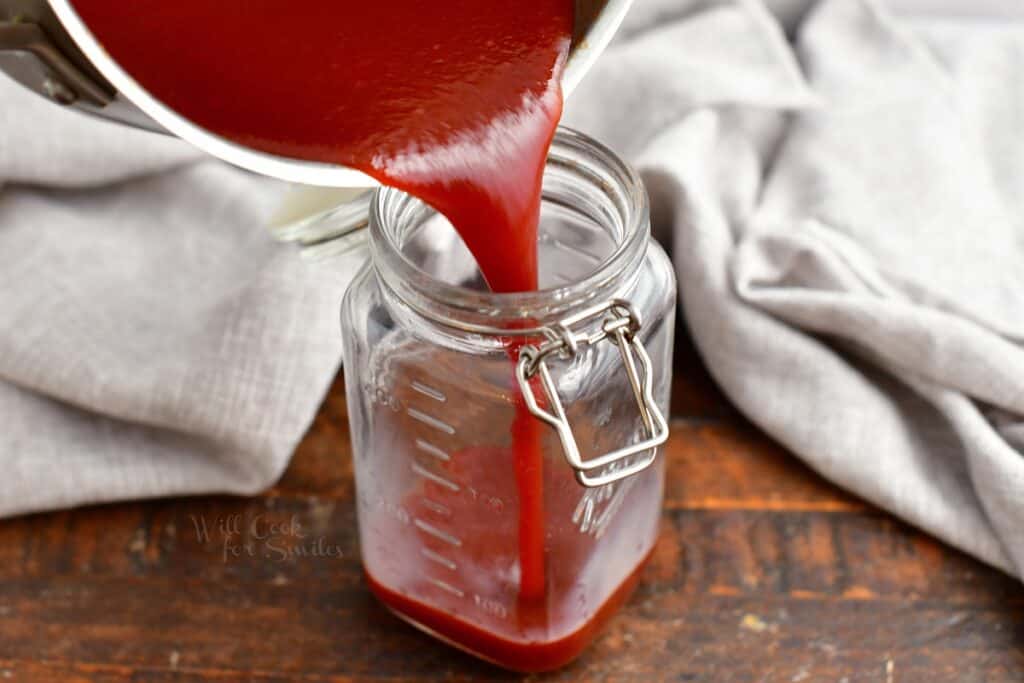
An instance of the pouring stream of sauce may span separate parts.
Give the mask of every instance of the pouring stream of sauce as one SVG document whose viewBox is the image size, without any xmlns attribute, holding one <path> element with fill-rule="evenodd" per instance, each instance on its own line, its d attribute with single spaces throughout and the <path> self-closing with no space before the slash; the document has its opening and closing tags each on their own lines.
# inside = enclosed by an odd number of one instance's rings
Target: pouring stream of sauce
<svg viewBox="0 0 1024 683">
<path fill-rule="evenodd" d="M 527 2 L 482 2 L 478 0 L 391 0 L 384 2 L 339 3 L 335 0 L 309 0 L 294 6 L 266 0 L 74 0 L 75 8 L 113 58 L 156 98 L 197 125 L 245 146 L 279 155 L 348 166 L 419 197 L 447 217 L 473 254 L 490 288 L 496 292 L 528 291 L 538 287 L 537 245 L 542 176 L 546 157 L 561 111 L 560 77 L 574 28 L 574 0 L 531 0 Z M 539 606 L 545 601 L 545 526 L 540 425 L 517 396 L 512 449 L 518 499 L 519 600 Z M 377 594 L 408 612 L 430 610 L 376 585 Z M 444 633 L 443 614 L 420 617 Z M 558 652 L 544 654 L 553 662 Z"/>
</svg>

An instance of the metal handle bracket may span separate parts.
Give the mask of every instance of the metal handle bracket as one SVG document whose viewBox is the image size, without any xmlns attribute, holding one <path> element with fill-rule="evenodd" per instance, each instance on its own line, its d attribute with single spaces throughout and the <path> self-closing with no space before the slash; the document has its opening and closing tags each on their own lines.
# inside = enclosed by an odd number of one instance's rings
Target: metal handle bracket
<svg viewBox="0 0 1024 683">
<path fill-rule="evenodd" d="M 523 346 L 517 365 L 517 378 L 529 412 L 556 429 L 567 461 L 573 469 L 578 482 L 587 488 L 599 487 L 625 479 L 648 468 L 657 458 L 657 448 L 667 440 L 669 431 L 667 423 L 653 396 L 652 362 L 637 334 L 641 326 L 640 319 L 630 304 L 621 300 L 614 300 L 604 304 L 590 308 L 544 331 L 548 339 L 544 344 Z M 606 339 L 617 346 L 628 376 L 648 438 L 642 441 L 587 460 L 583 459 L 547 364 L 547 358 L 555 354 L 566 359 L 575 356 L 582 344 L 595 344 Z M 538 374 L 550 411 L 542 408 L 530 380 Z M 577 326 L 595 319 L 601 320 L 596 332 L 577 331 Z M 636 359 L 641 363 L 638 371 Z"/>
<path fill-rule="evenodd" d="M 37 66 L 33 71 L 38 75 L 24 84 L 44 96 L 62 105 L 72 105 L 80 99 L 96 107 L 104 107 L 112 101 L 114 94 L 97 84 L 74 65 L 54 44 L 40 25 L 31 22 L 17 21 L 0 21 L 0 58 L 6 53 L 22 55 L 35 60 Z"/>
</svg>

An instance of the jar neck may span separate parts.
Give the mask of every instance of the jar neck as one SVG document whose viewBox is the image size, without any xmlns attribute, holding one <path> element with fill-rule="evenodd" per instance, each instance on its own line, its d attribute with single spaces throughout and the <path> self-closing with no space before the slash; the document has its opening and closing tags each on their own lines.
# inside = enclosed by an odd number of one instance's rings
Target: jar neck
<svg viewBox="0 0 1024 683">
<path fill-rule="evenodd" d="M 370 228 L 373 265 L 382 283 L 403 304 L 419 315 L 445 327 L 472 333 L 487 330 L 515 330 L 524 326 L 537 327 L 553 323 L 573 310 L 615 297 L 635 279 L 645 258 L 650 232 L 647 196 L 637 174 L 603 145 L 584 135 L 561 127 L 554 137 L 545 169 L 542 202 L 571 207 L 608 235 L 612 246 L 607 255 L 585 274 L 555 287 L 528 292 L 502 293 L 480 291 L 442 281 L 425 271 L 404 252 L 407 242 L 436 213 L 424 203 L 394 188 L 379 188 L 370 207 Z"/>
</svg>

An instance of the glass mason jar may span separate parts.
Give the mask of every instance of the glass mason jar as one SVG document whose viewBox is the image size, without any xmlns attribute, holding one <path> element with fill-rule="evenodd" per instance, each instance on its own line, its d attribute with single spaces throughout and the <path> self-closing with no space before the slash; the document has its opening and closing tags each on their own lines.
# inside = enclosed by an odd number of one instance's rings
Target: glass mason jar
<svg viewBox="0 0 1024 683">
<path fill-rule="evenodd" d="M 362 559 L 370 588 L 398 616 L 453 645 L 508 668 L 529 672 L 556 668 L 576 657 L 629 594 L 656 540 L 663 494 L 664 462 L 657 454 L 667 435 L 676 284 L 667 255 L 650 237 L 647 199 L 639 178 L 607 149 L 583 135 L 561 129 L 555 138 L 545 170 L 539 242 L 540 291 L 498 295 L 487 290 L 470 254 L 446 221 L 420 201 L 394 189 L 380 189 L 370 206 L 371 259 L 352 283 L 342 305 L 347 390 L 353 445 Z"/>
</svg>

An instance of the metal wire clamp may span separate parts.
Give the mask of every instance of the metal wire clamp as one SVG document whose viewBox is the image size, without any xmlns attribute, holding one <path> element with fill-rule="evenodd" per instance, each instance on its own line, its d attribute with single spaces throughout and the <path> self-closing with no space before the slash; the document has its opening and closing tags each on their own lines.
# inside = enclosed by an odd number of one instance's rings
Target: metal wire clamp
<svg viewBox="0 0 1024 683">
<path fill-rule="evenodd" d="M 668 425 L 653 396 L 652 362 L 637 334 L 641 328 L 640 318 L 631 305 L 624 300 L 616 299 L 586 309 L 542 330 L 546 341 L 538 345 L 527 345 L 521 348 L 516 369 L 516 375 L 528 409 L 535 416 L 554 428 L 558 435 L 567 461 L 573 469 L 578 482 L 587 488 L 599 487 L 625 479 L 649 467 L 656 459 L 658 447 L 668 439 Z M 575 357 L 582 345 L 594 345 L 606 339 L 617 346 L 628 376 L 648 438 L 638 443 L 586 460 L 581 457 L 578 445 L 548 367 L 548 360 L 552 355 L 567 361 Z M 530 380 L 539 374 L 550 411 L 541 407 Z M 637 367 L 636 359 L 640 361 L 640 372 Z M 598 321 L 596 329 L 591 324 Z"/>
</svg>

